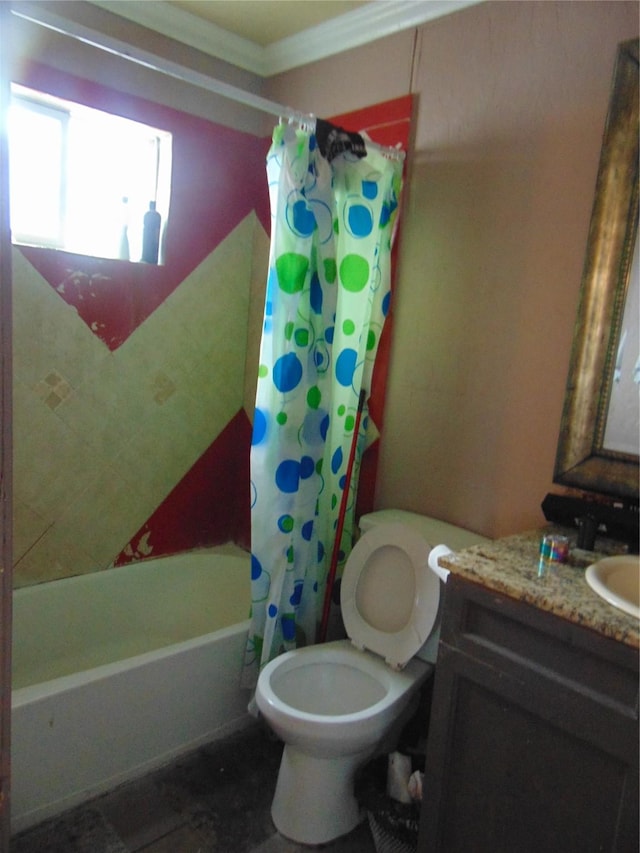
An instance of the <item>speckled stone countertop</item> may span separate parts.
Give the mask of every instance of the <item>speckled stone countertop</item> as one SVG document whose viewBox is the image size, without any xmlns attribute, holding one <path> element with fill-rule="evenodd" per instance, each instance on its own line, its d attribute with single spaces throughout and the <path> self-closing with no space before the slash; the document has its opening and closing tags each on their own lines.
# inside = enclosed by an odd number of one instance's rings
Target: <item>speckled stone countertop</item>
<svg viewBox="0 0 640 853">
<path fill-rule="evenodd" d="M 585 578 L 585 567 L 608 554 L 624 552 L 624 548 L 608 541 L 598 540 L 596 544 L 597 552 L 586 552 L 574 548 L 576 531 L 569 531 L 553 526 L 508 537 L 485 544 L 477 545 L 438 559 L 440 565 L 465 579 L 552 613 L 633 647 L 640 648 L 640 621 L 603 601 L 588 585 Z M 538 577 L 539 548 L 541 536 L 549 531 L 569 536 L 571 549 L 570 563 L 554 565 L 554 571 Z"/>
</svg>

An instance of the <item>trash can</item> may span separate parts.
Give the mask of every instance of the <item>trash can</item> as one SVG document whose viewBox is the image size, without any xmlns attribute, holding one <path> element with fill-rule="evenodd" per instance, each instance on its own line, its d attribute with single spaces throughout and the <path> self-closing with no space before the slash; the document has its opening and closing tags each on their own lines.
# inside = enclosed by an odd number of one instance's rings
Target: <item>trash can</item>
<svg viewBox="0 0 640 853">
<path fill-rule="evenodd" d="M 365 767 L 356 790 L 357 795 L 361 805 L 366 812 L 369 825 L 375 845 L 376 853 L 416 853 L 417 847 L 420 813 L 420 804 L 415 802 L 409 803 L 400 803 L 386 794 L 386 759 L 377 759 Z"/>
</svg>

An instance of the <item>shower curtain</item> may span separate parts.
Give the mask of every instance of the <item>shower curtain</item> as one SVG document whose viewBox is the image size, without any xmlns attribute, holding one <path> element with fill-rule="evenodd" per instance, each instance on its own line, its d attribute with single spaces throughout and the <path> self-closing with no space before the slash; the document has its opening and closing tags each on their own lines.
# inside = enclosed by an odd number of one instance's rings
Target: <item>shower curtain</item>
<svg viewBox="0 0 640 853">
<path fill-rule="evenodd" d="M 251 450 L 252 611 L 243 675 L 244 685 L 254 686 L 261 667 L 281 652 L 315 642 L 331 560 L 352 441 L 358 442 L 338 562 L 338 575 L 350 551 L 359 462 L 366 438 L 367 410 L 365 403 L 358 437 L 353 434 L 361 391 L 368 397 L 376 352 L 390 300 L 390 250 L 402 179 L 402 161 L 371 146 L 365 155 L 348 152 L 323 156 L 318 148 L 316 135 L 309 129 L 280 124 L 275 128 L 267 165 L 271 210 L 271 244 Z"/>
</svg>

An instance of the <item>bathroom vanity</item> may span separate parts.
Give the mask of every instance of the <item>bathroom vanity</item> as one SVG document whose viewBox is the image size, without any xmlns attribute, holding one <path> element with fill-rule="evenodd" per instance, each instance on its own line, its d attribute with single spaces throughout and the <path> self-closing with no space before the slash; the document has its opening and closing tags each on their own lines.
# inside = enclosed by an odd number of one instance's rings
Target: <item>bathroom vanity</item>
<svg viewBox="0 0 640 853">
<path fill-rule="evenodd" d="M 427 853 L 588 853 L 592 851 L 638 851 L 638 621 L 601 600 L 586 584 L 583 567 L 600 556 L 578 552 L 577 564 L 560 565 L 554 572 L 538 578 L 540 530 L 467 549 L 439 562 L 451 572 L 447 584 L 429 730 L 423 802 L 418 850 Z"/>
</svg>

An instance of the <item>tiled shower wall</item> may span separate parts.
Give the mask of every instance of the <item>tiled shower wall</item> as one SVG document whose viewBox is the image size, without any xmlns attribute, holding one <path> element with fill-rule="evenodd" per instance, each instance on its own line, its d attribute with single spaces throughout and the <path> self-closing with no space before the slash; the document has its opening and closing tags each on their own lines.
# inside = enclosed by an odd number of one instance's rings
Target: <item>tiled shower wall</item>
<svg viewBox="0 0 640 853">
<path fill-rule="evenodd" d="M 245 362 L 251 286 L 253 230 L 262 227 L 251 214 L 210 254 L 116 351 L 111 352 L 25 259 L 19 249 L 14 249 L 14 372 L 15 586 L 106 568 L 244 405 Z M 141 545 L 153 552 L 153 540 Z"/>
<path fill-rule="evenodd" d="M 167 266 L 150 269 L 112 261 L 107 276 L 71 272 L 81 284 L 73 295 L 59 284 L 60 253 L 13 248 L 14 498 L 14 586 L 20 586 L 102 569 L 119 562 L 183 549 L 219 543 L 238 538 L 241 523 L 248 522 L 248 478 L 236 482 L 248 463 L 250 419 L 260 326 L 262 294 L 268 260 L 268 239 L 264 229 L 265 187 L 240 160 L 250 149 L 262 175 L 264 141 L 198 120 L 184 115 L 185 139 L 181 138 L 181 114 L 164 110 L 174 136 L 173 216 L 182 226 L 167 232 Z M 82 272 L 97 262 L 79 256 L 66 256 L 65 263 Z M 246 518 L 230 521 L 229 506 L 246 508 Z M 202 520 L 194 530 L 189 507 L 196 507 Z M 234 180 L 244 167 L 247 183 Z M 156 527 L 148 522 L 161 511 Z"/>
</svg>

